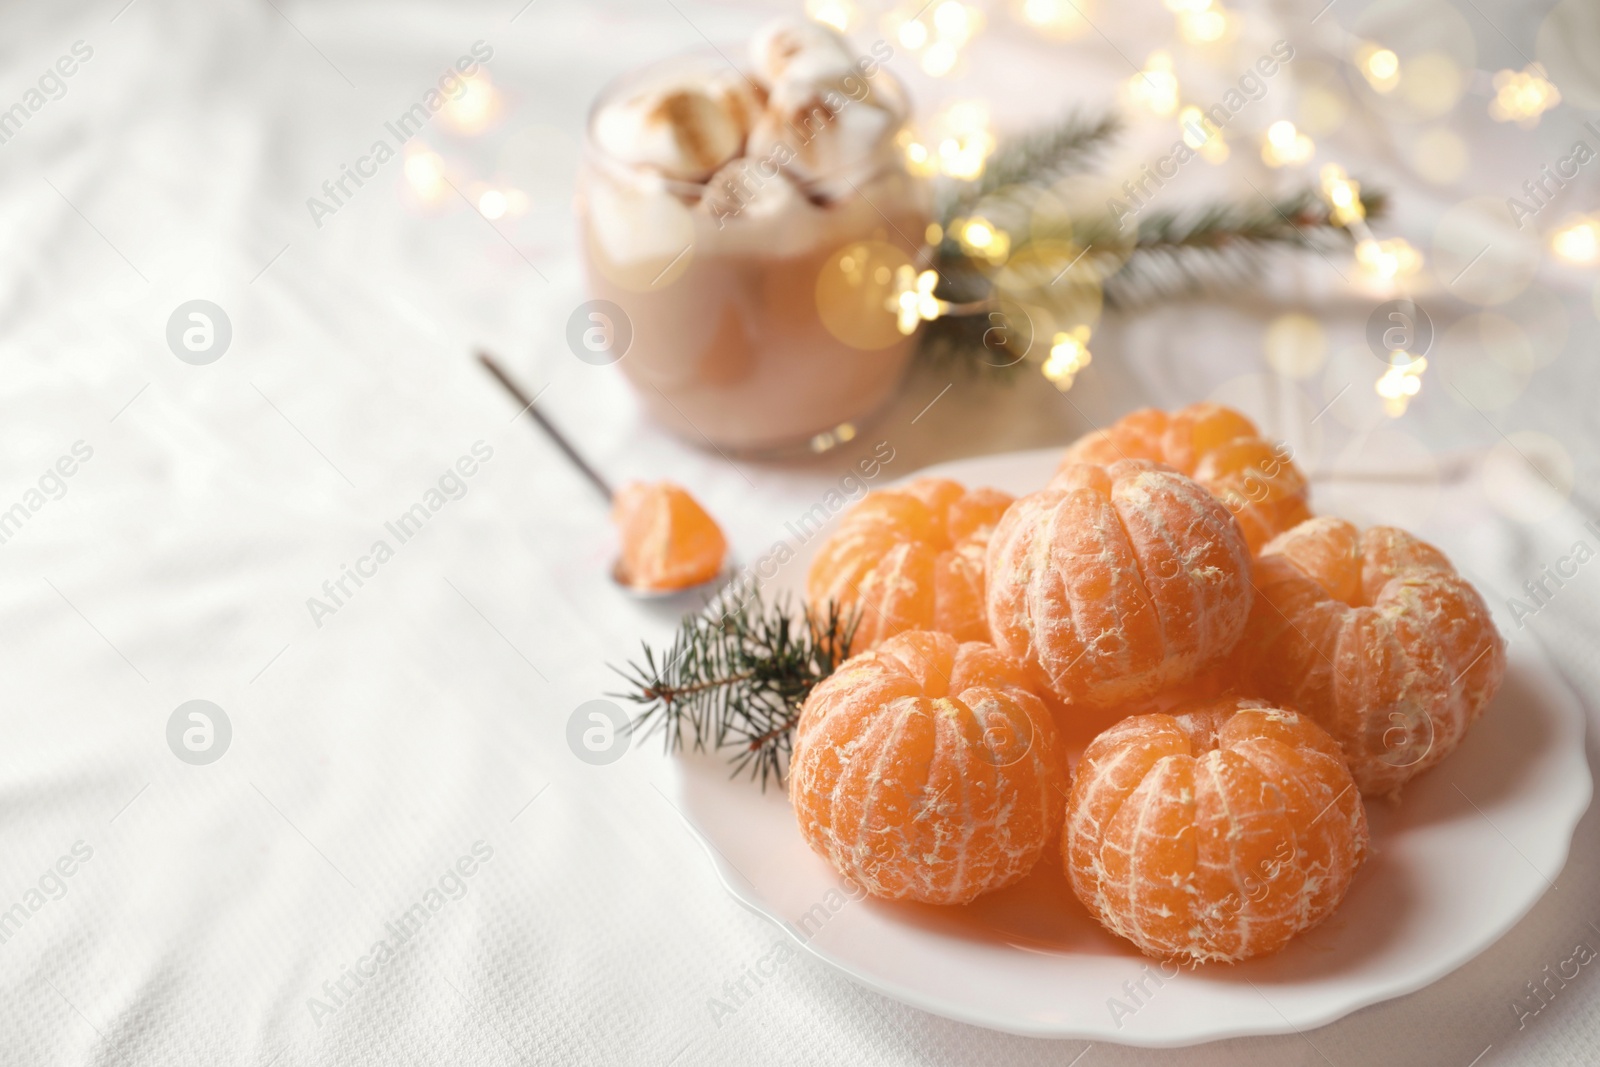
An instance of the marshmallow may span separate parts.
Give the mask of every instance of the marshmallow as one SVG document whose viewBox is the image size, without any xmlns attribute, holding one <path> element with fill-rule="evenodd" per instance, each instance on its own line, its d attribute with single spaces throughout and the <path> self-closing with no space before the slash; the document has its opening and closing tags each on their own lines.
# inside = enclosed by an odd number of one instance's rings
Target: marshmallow
<svg viewBox="0 0 1600 1067">
<path fill-rule="evenodd" d="M 814 83 L 834 80 L 855 71 L 855 56 L 846 39 L 832 30 L 806 18 L 778 19 L 765 27 L 751 40 L 749 52 L 755 75 L 770 89 L 785 83 Z"/>
<path fill-rule="evenodd" d="M 810 95 L 791 107 L 770 106 L 750 134 L 746 154 L 757 160 L 776 159 L 795 179 L 805 182 L 832 175 L 840 175 L 871 160 L 898 126 L 893 115 L 869 102 L 845 99 L 837 112 L 831 112 L 824 102 L 824 95 Z"/>
<path fill-rule="evenodd" d="M 741 138 L 748 136 L 767 104 L 767 91 L 761 84 L 753 81 L 738 71 L 725 69 L 711 75 L 707 87 L 708 93 L 728 114 L 739 130 Z"/>
<path fill-rule="evenodd" d="M 737 114 L 724 102 L 732 98 L 727 91 L 713 92 L 713 86 L 682 85 L 651 87 L 601 109 L 594 119 L 593 134 L 598 147 L 614 158 L 631 166 L 652 168 L 665 177 L 685 181 L 702 181 L 739 152 L 744 142 L 743 109 Z"/>
<path fill-rule="evenodd" d="M 688 208 L 657 181 L 654 188 L 644 181 L 631 186 L 602 182 L 595 183 L 588 193 L 590 201 L 588 216 L 594 235 L 607 262 L 622 267 L 655 263 L 664 265 L 678 256 L 694 241 L 695 227 Z"/>
<path fill-rule="evenodd" d="M 701 226 L 717 231 L 716 245 L 726 252 L 769 258 L 781 258 L 800 255 L 817 244 L 820 234 L 826 232 L 829 212 L 808 200 L 785 173 L 768 162 L 741 156 L 723 167 L 707 184 L 706 194 L 692 211 L 703 220 Z"/>
<path fill-rule="evenodd" d="M 736 219 L 758 220 L 783 214 L 800 207 L 801 195 L 794 185 L 773 162 L 741 156 L 733 160 L 718 171 L 708 183 L 699 208 L 711 214 L 721 228 Z"/>
</svg>

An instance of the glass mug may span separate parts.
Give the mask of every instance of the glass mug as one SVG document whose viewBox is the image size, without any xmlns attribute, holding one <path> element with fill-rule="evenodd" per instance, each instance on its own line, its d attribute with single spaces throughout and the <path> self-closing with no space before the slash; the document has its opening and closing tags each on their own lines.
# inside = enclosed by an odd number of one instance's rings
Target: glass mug
<svg viewBox="0 0 1600 1067">
<path fill-rule="evenodd" d="M 687 441 L 741 454 L 823 451 L 852 438 L 861 422 L 885 406 L 899 387 L 917 338 L 898 329 L 896 294 L 920 265 L 931 220 L 931 194 L 925 181 L 908 173 L 896 137 L 908 118 L 907 95 L 899 82 L 881 68 L 869 77 L 872 105 L 888 114 L 869 151 L 843 165 L 794 180 L 783 163 L 835 120 L 856 103 L 850 98 L 835 112 L 823 107 L 789 124 L 779 148 L 737 158 L 703 182 L 680 181 L 618 160 L 596 143 L 596 119 L 605 107 L 645 86 L 729 76 L 727 61 L 716 51 L 684 54 L 623 76 L 601 93 L 588 119 L 575 205 L 590 297 L 614 304 L 627 321 L 603 324 L 613 338 L 624 330 L 628 339 L 619 364 L 652 418 Z"/>
</svg>

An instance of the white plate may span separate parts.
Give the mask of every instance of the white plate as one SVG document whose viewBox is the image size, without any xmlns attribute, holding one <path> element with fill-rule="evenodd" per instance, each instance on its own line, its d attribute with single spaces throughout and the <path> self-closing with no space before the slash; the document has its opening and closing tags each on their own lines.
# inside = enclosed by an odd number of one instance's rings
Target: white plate
<svg viewBox="0 0 1600 1067">
<path fill-rule="evenodd" d="M 1374 851 L 1337 914 L 1275 956 L 1236 965 L 1210 965 L 1165 979 L 1155 963 L 1100 928 L 1077 902 L 1050 853 L 1021 884 L 958 908 L 850 899 L 840 877 L 802 841 L 781 787 L 762 792 L 746 778 L 731 780 L 720 754 L 674 760 L 675 799 L 704 842 L 725 886 L 744 904 L 783 927 L 810 951 L 863 985 L 923 1010 L 980 1026 L 1032 1036 L 1105 1040 L 1144 1046 L 1175 1046 L 1235 1036 L 1287 1033 L 1323 1025 L 1359 1008 L 1419 989 L 1457 968 L 1505 934 L 1539 899 L 1563 867 L 1576 824 L 1590 802 L 1592 784 L 1584 753 L 1585 712 L 1542 654 L 1525 639 L 1511 643 L 1504 687 L 1452 758 L 1410 784 L 1401 807 L 1368 804 Z M 961 460 L 922 471 L 1023 494 L 1043 485 L 1059 460 L 1059 449 Z M 774 583 L 798 591 L 818 538 L 813 538 Z"/>
</svg>

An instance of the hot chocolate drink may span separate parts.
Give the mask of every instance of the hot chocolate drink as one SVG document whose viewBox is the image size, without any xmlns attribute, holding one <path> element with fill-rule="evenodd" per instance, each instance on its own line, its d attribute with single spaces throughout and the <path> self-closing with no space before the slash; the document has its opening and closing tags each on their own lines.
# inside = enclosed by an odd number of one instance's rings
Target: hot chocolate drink
<svg viewBox="0 0 1600 1067">
<path fill-rule="evenodd" d="M 914 340 L 896 328 L 896 292 L 924 250 L 930 207 L 927 186 L 907 173 L 895 139 L 908 115 L 904 90 L 882 67 L 888 45 L 860 57 L 834 32 L 810 22 L 785 20 L 751 41 L 746 69 L 735 69 L 719 50 L 679 57 L 627 76 L 604 93 L 591 114 L 577 206 L 591 293 L 620 307 L 630 320 L 632 343 L 620 365 L 655 418 L 690 441 L 745 452 L 829 446 L 854 435 L 856 423 L 886 403 L 902 376 Z"/>
</svg>

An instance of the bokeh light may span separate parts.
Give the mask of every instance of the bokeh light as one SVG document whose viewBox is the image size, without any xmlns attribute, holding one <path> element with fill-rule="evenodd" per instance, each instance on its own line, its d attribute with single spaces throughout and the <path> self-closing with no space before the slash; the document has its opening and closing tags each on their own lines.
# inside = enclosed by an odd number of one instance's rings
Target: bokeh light
<svg viewBox="0 0 1600 1067">
<path fill-rule="evenodd" d="M 1169 115 L 1178 107 L 1179 89 L 1170 54 L 1165 51 L 1155 51 L 1147 59 L 1144 68 L 1132 76 L 1126 84 L 1127 95 L 1134 104 L 1145 108 L 1158 115 Z"/>
<path fill-rule="evenodd" d="M 443 158 L 419 140 L 414 140 L 406 145 L 403 171 L 406 183 L 418 200 L 426 205 L 436 203 L 450 192 Z"/>
<path fill-rule="evenodd" d="M 1334 163 L 1327 163 L 1319 170 L 1319 182 L 1324 196 L 1331 208 L 1331 220 L 1335 226 L 1347 226 L 1365 219 L 1365 209 L 1361 199 L 1359 183 L 1349 178 L 1342 167 Z"/>
<path fill-rule="evenodd" d="M 1404 239 L 1399 237 L 1382 240 L 1368 237 L 1358 241 L 1355 248 L 1355 259 L 1364 276 L 1371 280 L 1383 282 L 1407 278 L 1417 273 L 1422 264 L 1421 254 Z"/>
<path fill-rule="evenodd" d="M 1600 262 L 1600 215 L 1570 216 L 1550 235 L 1549 242 L 1551 249 L 1557 257 L 1567 263 L 1580 266 L 1588 266 Z"/>
<path fill-rule="evenodd" d="M 1450 111 L 1461 97 L 1466 85 L 1465 73 L 1457 62 L 1449 55 L 1435 52 L 1426 52 L 1409 59 L 1406 63 L 1404 77 L 1400 85 L 1400 95 L 1412 107 L 1419 118 L 1436 118 Z"/>
<path fill-rule="evenodd" d="M 1496 95 L 1489 105 L 1489 116 L 1500 122 L 1515 122 L 1524 129 L 1537 126 L 1543 113 L 1561 102 L 1560 92 L 1545 76 L 1544 68 L 1536 63 L 1520 71 L 1500 70 L 1492 77 Z"/>
<path fill-rule="evenodd" d="M 1375 382 L 1374 390 L 1383 401 L 1385 413 L 1392 418 L 1398 418 L 1404 415 L 1411 400 L 1421 392 L 1422 376 L 1428 366 L 1427 358 L 1419 356 L 1405 363 L 1391 365 Z"/>
<path fill-rule="evenodd" d="M 914 175 L 931 176 L 939 174 L 963 180 L 974 180 L 982 175 L 988 158 L 995 148 L 996 140 L 992 128 L 987 104 L 978 100 L 958 100 L 947 105 L 934 117 L 927 134 L 919 134 L 908 127 L 898 135 L 898 142 L 904 152 L 908 168 Z"/>
<path fill-rule="evenodd" d="M 904 339 L 899 323 L 900 291 L 897 282 L 904 283 L 905 269 L 912 267 L 909 257 L 896 246 L 876 240 L 850 243 L 830 257 L 819 270 L 814 289 L 815 302 L 821 321 L 834 337 L 851 347 L 863 350 L 879 350 Z"/>
<path fill-rule="evenodd" d="M 1373 90 L 1379 93 L 1389 93 L 1398 86 L 1400 79 L 1400 65 L 1398 55 L 1392 50 L 1370 42 L 1363 42 L 1356 49 L 1354 62 Z"/>
<path fill-rule="evenodd" d="M 856 20 L 856 7 L 850 0 L 807 0 L 805 7 L 806 14 L 813 20 L 837 30 L 842 33 L 850 31 Z"/>
<path fill-rule="evenodd" d="M 1466 171 L 1469 161 L 1469 150 L 1466 140 L 1449 128 L 1441 126 L 1424 131 L 1411 142 L 1412 165 L 1424 179 L 1436 185 L 1451 185 L 1458 181 Z"/>
<path fill-rule="evenodd" d="M 1087 0 L 1020 0 L 1015 4 L 1018 16 L 1024 24 L 1050 37 L 1063 40 L 1072 39 L 1084 33 L 1089 27 L 1089 20 L 1092 16 Z"/>
<path fill-rule="evenodd" d="M 448 98 L 441 112 L 441 118 L 445 125 L 460 134 L 475 135 L 484 132 L 498 120 L 503 109 L 502 96 L 494 86 L 487 70 L 481 69 L 473 75 L 463 78 L 464 87 L 461 93 L 453 98 Z"/>
<path fill-rule="evenodd" d="M 1315 152 L 1315 147 L 1311 139 L 1297 129 L 1293 122 L 1280 119 L 1269 126 L 1263 138 L 1262 159 L 1268 166 L 1277 167 L 1302 164 L 1311 159 Z"/>
<path fill-rule="evenodd" d="M 1074 383 L 1077 374 L 1093 360 L 1087 345 L 1091 331 L 1088 325 L 1079 325 L 1072 330 L 1054 333 L 1052 340 L 1052 346 L 1041 368 L 1043 375 L 1062 392 L 1068 391 Z"/>
<path fill-rule="evenodd" d="M 1190 105 L 1183 108 L 1179 114 L 1179 125 L 1182 139 L 1186 145 L 1197 150 L 1203 159 L 1214 164 L 1220 164 L 1228 158 L 1229 150 L 1221 131 L 1204 113 L 1199 107 Z"/>
<path fill-rule="evenodd" d="M 1561 0 L 1548 13 L 1539 27 L 1535 40 L 1536 57 L 1551 79 L 1560 86 L 1569 104 L 1589 110 L 1600 110 L 1600 5 L 1591 0 Z"/>
<path fill-rule="evenodd" d="M 1264 336 L 1264 346 L 1267 363 L 1277 373 L 1291 379 L 1300 380 L 1314 375 L 1325 363 L 1327 356 L 1327 341 L 1325 332 L 1317 319 L 1303 313 L 1291 312 L 1276 317 L 1267 326 Z"/>
</svg>

